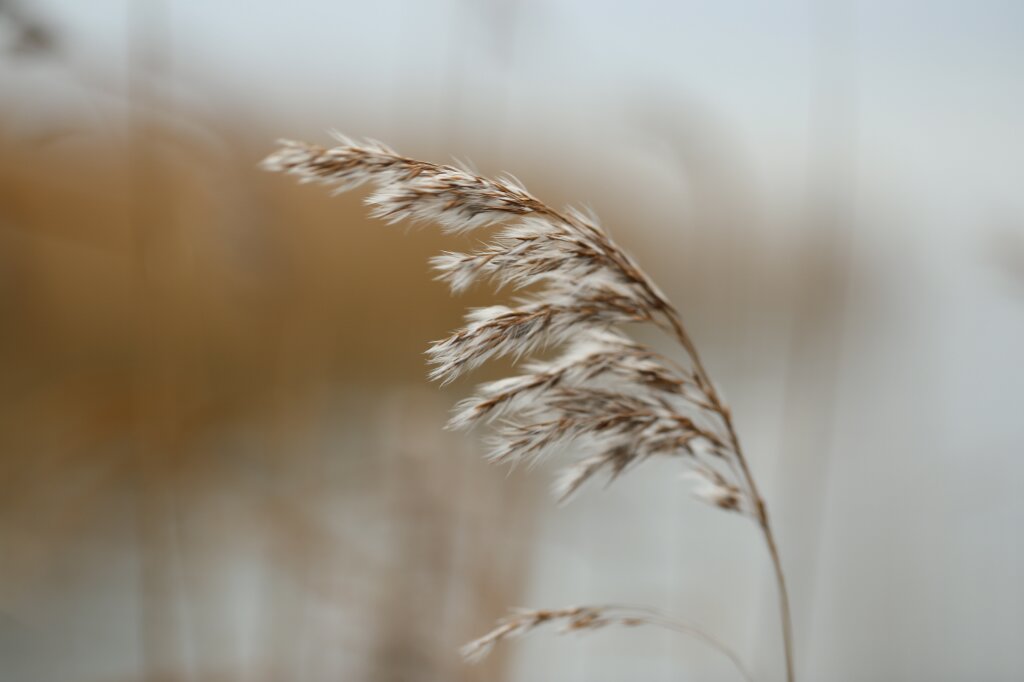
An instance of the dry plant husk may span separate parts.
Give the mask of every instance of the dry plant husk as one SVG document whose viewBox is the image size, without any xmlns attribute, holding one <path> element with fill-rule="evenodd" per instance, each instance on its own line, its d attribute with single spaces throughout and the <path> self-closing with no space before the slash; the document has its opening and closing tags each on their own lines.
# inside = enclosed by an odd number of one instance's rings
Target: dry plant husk
<svg viewBox="0 0 1024 682">
<path fill-rule="evenodd" d="M 338 135 L 339 145 L 331 149 L 289 140 L 263 162 L 264 168 L 347 191 L 368 183 L 376 187 L 366 200 L 372 216 L 389 221 L 435 222 L 447 233 L 464 233 L 495 226 L 490 238 L 474 252 L 445 252 L 431 261 L 439 276 L 456 294 L 483 280 L 513 291 L 530 289 L 510 303 L 469 310 L 465 326 L 430 346 L 431 378 L 447 384 L 492 359 L 509 356 L 516 361 L 553 347 L 562 351 L 554 359 L 527 361 L 519 375 L 481 385 L 473 397 L 459 404 L 448 426 L 464 429 L 482 422 L 493 422 L 489 459 L 504 463 L 530 463 L 571 445 L 581 456 L 556 479 L 555 493 L 564 502 L 600 473 L 612 479 L 653 456 L 676 459 L 696 483 L 693 494 L 710 505 L 752 518 L 763 531 L 775 568 L 780 597 L 788 680 L 793 680 L 791 632 L 785 583 L 767 512 L 743 452 L 728 407 L 713 384 L 678 313 L 657 286 L 591 215 L 575 209 L 555 210 L 537 199 L 514 177 L 485 178 L 463 168 L 410 159 L 377 142 L 357 142 Z M 553 620 L 564 620 L 571 629 L 588 629 L 607 624 L 639 624 L 636 618 L 593 606 L 518 613 L 466 649 L 473 657 L 486 652 L 497 641 Z M 679 363 L 630 338 L 623 329 L 629 323 L 652 323 L 673 336 L 684 350 Z"/>
</svg>

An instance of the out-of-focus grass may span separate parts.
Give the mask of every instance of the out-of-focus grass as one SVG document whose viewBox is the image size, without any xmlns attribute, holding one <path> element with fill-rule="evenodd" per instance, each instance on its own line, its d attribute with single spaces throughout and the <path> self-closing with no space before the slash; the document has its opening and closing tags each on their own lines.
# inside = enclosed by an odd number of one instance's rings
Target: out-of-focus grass
<svg viewBox="0 0 1024 682">
<path fill-rule="evenodd" d="M 4 137 L 0 154 L 0 375 L 0 545 L 0 609 L 12 622 L 3 644 L 29 639 L 3 666 L 11 675 L 70 674 L 188 680 L 188 671 L 276 679 L 297 674 L 369 674 L 374 679 L 496 679 L 504 664 L 501 657 L 483 668 L 466 668 L 457 662 L 457 645 L 483 629 L 514 597 L 525 575 L 530 512 L 522 497 L 529 492 L 469 453 L 462 439 L 440 435 L 444 403 L 431 391 L 401 388 L 422 378 L 425 341 L 457 323 L 458 309 L 440 285 L 430 285 L 426 262 L 439 238 L 365 224 L 359 204 L 263 176 L 254 166 L 261 153 L 225 136 L 221 156 L 153 127 L 146 138 L 81 133 L 40 141 Z M 103 609 L 128 616 L 105 618 L 83 595 L 107 590 Z M 115 589 L 95 573 L 97 555 L 104 573 L 131 577 Z M 65 648 L 67 636 L 95 646 L 91 653 Z M 490 538 L 498 514 L 506 520 L 507 537 Z M 239 602 L 237 582 L 250 585 L 250 597 Z"/>
</svg>

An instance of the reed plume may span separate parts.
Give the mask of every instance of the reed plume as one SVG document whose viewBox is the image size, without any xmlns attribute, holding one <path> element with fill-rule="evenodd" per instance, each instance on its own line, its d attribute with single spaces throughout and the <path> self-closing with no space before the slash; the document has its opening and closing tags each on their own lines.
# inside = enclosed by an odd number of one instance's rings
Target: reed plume
<svg viewBox="0 0 1024 682">
<path fill-rule="evenodd" d="M 669 617 L 653 609 L 610 605 L 599 606 L 571 607 L 549 610 L 514 609 L 508 616 L 500 620 L 494 629 L 463 647 L 461 652 L 466 660 L 477 661 L 485 657 L 499 641 L 523 636 L 547 624 L 562 623 L 561 633 L 592 631 L 611 626 L 629 627 L 654 626 L 698 638 L 718 651 L 732 662 L 745 680 L 752 679 L 737 655 L 723 644 L 698 629 Z"/>
<path fill-rule="evenodd" d="M 440 278 L 457 293 L 482 280 L 513 290 L 531 289 L 511 303 L 470 310 L 463 328 L 430 346 L 431 378 L 446 384 L 493 358 L 508 356 L 517 359 L 553 346 L 563 349 L 558 358 L 527 363 L 519 375 L 481 385 L 475 396 L 459 404 L 448 426 L 463 429 L 481 422 L 496 422 L 489 458 L 504 463 L 531 462 L 571 444 L 582 456 L 559 476 L 554 491 L 563 502 L 599 473 L 612 480 L 652 456 L 674 458 L 698 481 L 693 494 L 714 507 L 748 516 L 758 525 L 766 541 L 777 581 L 788 681 L 794 681 L 791 626 L 785 579 L 765 504 L 759 492 L 739 440 L 729 408 L 716 389 L 676 309 L 634 261 L 610 237 L 593 216 L 574 209 L 558 211 L 536 199 L 512 176 L 489 179 L 460 168 L 409 159 L 376 142 L 361 143 L 339 136 L 339 147 L 326 148 L 288 140 L 262 163 L 265 169 L 293 174 L 303 182 L 325 183 L 341 193 L 371 182 L 376 188 L 366 200 L 372 215 L 392 223 L 404 220 L 437 222 L 449 234 L 502 225 L 480 249 L 467 253 L 446 252 L 431 261 Z M 468 654 L 487 650 L 496 641 L 552 620 L 565 619 L 574 630 L 612 623 L 635 624 L 632 616 L 585 609 L 522 612 L 470 646 Z M 674 336 L 685 355 L 679 363 L 628 337 L 621 328 L 628 323 L 652 323 Z"/>
</svg>

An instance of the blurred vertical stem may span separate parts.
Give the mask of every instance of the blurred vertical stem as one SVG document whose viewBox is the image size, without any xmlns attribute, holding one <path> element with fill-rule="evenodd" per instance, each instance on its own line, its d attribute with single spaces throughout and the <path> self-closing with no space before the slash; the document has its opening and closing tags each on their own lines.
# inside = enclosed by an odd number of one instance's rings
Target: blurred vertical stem
<svg viewBox="0 0 1024 682">
<path fill-rule="evenodd" d="M 134 457 L 136 468 L 136 527 L 139 557 L 140 674 L 147 680 L 169 675 L 179 660 L 179 642 L 173 612 L 175 587 L 169 563 L 174 551 L 172 523 L 174 489 L 169 480 L 173 471 L 170 441 L 176 415 L 169 354 L 171 330 L 164 310 L 166 266 L 168 251 L 164 249 L 171 229 L 171 204 L 157 149 L 158 137 L 153 121 L 154 81 L 165 72 L 170 42 L 167 0 L 142 0 L 128 5 L 128 75 L 127 92 L 129 108 L 128 182 L 130 221 L 134 242 L 136 363 L 133 369 L 136 438 Z"/>
</svg>

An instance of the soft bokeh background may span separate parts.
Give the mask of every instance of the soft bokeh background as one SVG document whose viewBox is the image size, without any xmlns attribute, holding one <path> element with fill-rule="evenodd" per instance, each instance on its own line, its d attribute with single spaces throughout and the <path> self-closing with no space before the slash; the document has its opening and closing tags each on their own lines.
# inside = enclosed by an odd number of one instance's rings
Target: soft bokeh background
<svg viewBox="0 0 1024 682">
<path fill-rule="evenodd" d="M 468 159 L 483 172 L 511 171 L 551 203 L 587 203 L 679 305 L 737 419 L 774 516 L 793 592 L 798 671 L 805 680 L 1017 680 L 1024 677 L 1024 7 L 1016 2 L 739 1 L 425 0 L 350 2 L 319 0 L 1 0 L 0 19 L 0 681 L 183 682 L 277 680 L 734 680 L 736 672 L 701 644 L 651 630 L 608 631 L 579 638 L 540 634 L 502 648 L 481 667 L 463 666 L 455 651 L 510 607 L 629 602 L 658 606 L 732 643 L 761 681 L 781 679 L 782 665 L 771 567 L 753 525 L 693 502 L 671 463 L 648 463 L 606 491 L 594 487 L 562 510 L 548 496 L 549 468 L 509 473 L 482 463 L 478 438 L 441 432 L 448 407 L 473 384 L 437 391 L 424 380 L 424 347 L 458 324 L 462 307 L 490 299 L 483 291 L 453 302 L 425 265 L 444 240 L 430 230 L 391 229 L 364 219 L 359 195 L 337 197 L 255 169 L 278 136 L 326 142 L 329 128 L 384 140 L 413 156 Z"/>
</svg>

